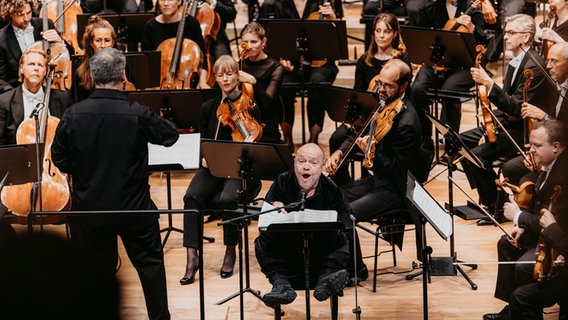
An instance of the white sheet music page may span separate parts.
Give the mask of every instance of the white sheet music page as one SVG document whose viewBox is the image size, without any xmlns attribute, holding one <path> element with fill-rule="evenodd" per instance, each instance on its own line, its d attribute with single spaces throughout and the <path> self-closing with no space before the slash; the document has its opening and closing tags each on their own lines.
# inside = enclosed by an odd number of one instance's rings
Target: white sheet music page
<svg viewBox="0 0 568 320">
<path fill-rule="evenodd" d="M 198 169 L 200 160 L 200 133 L 194 133 L 192 134 L 180 134 L 177 142 L 170 147 L 166 147 L 148 143 L 149 159 L 149 165 L 181 164 L 184 169 Z"/>
<path fill-rule="evenodd" d="M 453 232 L 452 227 L 452 218 L 427 192 L 419 183 L 415 183 L 412 200 L 419 208 L 425 215 L 429 222 L 439 229 L 438 230 L 446 240 Z"/>
<path fill-rule="evenodd" d="M 283 213 L 276 211 L 266 213 L 259 216 L 258 225 L 259 230 L 265 231 L 269 225 L 273 224 L 292 223 L 303 223 L 326 222 L 337 222 L 337 212 L 333 210 L 322 210 L 306 209 L 303 211 L 294 211 L 286 213 Z M 262 208 L 262 211 L 267 211 L 276 207 L 265 201 Z"/>
</svg>

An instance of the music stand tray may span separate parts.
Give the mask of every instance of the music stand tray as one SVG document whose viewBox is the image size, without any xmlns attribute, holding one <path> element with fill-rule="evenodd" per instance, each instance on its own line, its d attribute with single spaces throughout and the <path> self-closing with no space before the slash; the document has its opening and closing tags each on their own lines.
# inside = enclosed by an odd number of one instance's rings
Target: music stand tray
<svg viewBox="0 0 568 320">
<path fill-rule="evenodd" d="M 345 122 L 354 125 L 363 125 L 375 109 L 380 100 L 378 94 L 366 91 L 350 89 L 340 87 L 316 85 L 316 89 L 319 96 L 326 108 L 328 115 L 333 121 L 340 122 Z"/>
<path fill-rule="evenodd" d="M 24 144 L 22 145 L 8 145 L 0 146 L 0 176 L 3 177 L 8 173 L 9 173 L 8 177 L 5 182 L 5 185 L 17 185 L 32 182 L 36 182 L 38 178 L 37 173 L 37 159 L 36 144 Z M 44 144 L 42 142 L 39 146 L 40 154 L 40 159 L 43 159 Z"/>
<path fill-rule="evenodd" d="M 124 53 L 130 71 L 131 77 L 129 80 L 134 84 L 137 89 L 143 89 L 156 87 L 160 87 L 161 59 L 161 51 L 141 51 L 139 52 L 128 52 Z"/>
</svg>

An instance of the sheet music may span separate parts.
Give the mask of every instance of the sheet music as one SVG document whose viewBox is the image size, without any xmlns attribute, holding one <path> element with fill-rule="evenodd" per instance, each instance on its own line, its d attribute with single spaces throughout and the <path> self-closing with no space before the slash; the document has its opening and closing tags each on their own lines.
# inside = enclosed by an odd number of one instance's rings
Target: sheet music
<svg viewBox="0 0 568 320">
<path fill-rule="evenodd" d="M 445 240 L 453 234 L 452 225 L 452 218 L 432 197 L 420 184 L 409 178 L 407 183 L 414 183 L 411 200 L 415 205 L 419 209 L 434 228 Z"/>
<path fill-rule="evenodd" d="M 148 143 L 149 159 L 149 166 L 156 165 L 181 164 L 184 169 L 199 169 L 200 153 L 200 133 L 195 133 L 193 134 L 180 134 L 178 141 L 170 147 L 166 147 Z"/>
<path fill-rule="evenodd" d="M 286 213 L 282 213 L 275 211 L 259 215 L 258 226 L 259 230 L 265 231 L 269 225 L 273 224 L 290 223 L 302 223 L 333 222 L 337 222 L 337 212 L 333 210 L 322 210 L 306 209 L 303 211 L 294 211 Z M 261 210 L 266 211 L 273 209 L 274 206 L 265 201 Z"/>
</svg>

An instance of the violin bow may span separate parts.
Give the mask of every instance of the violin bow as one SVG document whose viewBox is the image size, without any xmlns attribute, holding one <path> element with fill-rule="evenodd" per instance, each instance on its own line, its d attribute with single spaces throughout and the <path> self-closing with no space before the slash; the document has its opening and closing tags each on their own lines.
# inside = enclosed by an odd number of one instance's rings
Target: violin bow
<svg viewBox="0 0 568 320">
<path fill-rule="evenodd" d="M 537 60 L 530 51 L 530 50 L 522 48 L 524 47 L 520 43 L 519 47 L 529 58 L 536 66 L 542 73 L 545 79 L 551 84 L 558 89 L 558 85 L 556 83 L 551 77 L 546 69 L 545 69 L 539 64 Z M 558 90 L 558 94 L 562 97 L 563 101 L 566 97 L 559 88 Z"/>
</svg>

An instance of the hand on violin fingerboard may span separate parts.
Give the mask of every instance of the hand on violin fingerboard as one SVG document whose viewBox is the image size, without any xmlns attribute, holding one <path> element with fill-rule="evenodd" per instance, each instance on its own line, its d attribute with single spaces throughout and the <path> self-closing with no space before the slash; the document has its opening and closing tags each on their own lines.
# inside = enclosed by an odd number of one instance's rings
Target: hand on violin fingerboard
<svg viewBox="0 0 568 320">
<path fill-rule="evenodd" d="M 335 151 L 328 159 L 327 158 L 324 164 L 324 170 L 323 168 L 324 173 L 329 174 L 327 175 L 332 175 L 337 171 L 338 167 L 339 164 L 342 158 L 342 152 L 338 150 L 339 151 Z"/>
<path fill-rule="evenodd" d="M 281 58 L 280 63 L 286 72 L 292 72 L 294 70 L 294 66 L 292 64 L 290 60 L 286 60 L 282 59 Z"/>
<path fill-rule="evenodd" d="M 472 76 L 472 79 L 477 83 L 485 86 L 488 90 L 492 87 L 494 82 L 493 80 L 487 73 L 483 68 L 477 68 L 473 67 L 469 69 Z"/>
<path fill-rule="evenodd" d="M 78 2 L 75 0 L 63 0 L 64 9 L 65 8 L 66 8 L 73 4 L 74 3 Z"/>
<path fill-rule="evenodd" d="M 519 205 L 515 202 L 513 194 L 509 195 L 509 202 L 506 202 L 503 207 L 504 211 L 504 216 L 509 220 L 514 220 L 515 216 L 520 210 Z"/>
<path fill-rule="evenodd" d="M 255 77 L 248 73 L 241 70 L 241 71 L 238 72 L 238 76 L 239 82 L 243 82 L 253 84 L 253 86 L 257 82 Z"/>
<path fill-rule="evenodd" d="M 336 16 L 334 11 L 329 2 L 327 2 L 323 5 L 320 5 L 319 8 L 319 12 L 325 16 L 330 19 L 336 19 Z"/>
<path fill-rule="evenodd" d="M 544 229 L 551 225 L 551 224 L 556 223 L 556 221 L 552 213 L 548 210 L 543 208 L 540 212 L 541 216 L 540 220 L 539 221 L 540 226 Z"/>
<path fill-rule="evenodd" d="M 364 152 L 366 152 L 367 148 L 367 145 L 369 141 L 370 136 L 369 135 L 365 135 L 367 136 L 357 138 L 356 141 L 356 145 Z M 370 151 L 373 152 L 374 152 L 375 145 L 372 145 Z"/>
<path fill-rule="evenodd" d="M 472 24 L 471 16 L 467 15 L 462 12 L 460 16 L 457 18 L 456 19 L 457 23 L 458 23 L 461 25 L 466 26 L 469 30 L 473 30 L 475 27 L 473 23 Z"/>
<path fill-rule="evenodd" d="M 493 6 L 489 0 L 477 0 L 472 6 L 476 7 L 480 7 L 479 6 L 478 2 L 480 2 L 481 8 L 484 18 L 485 22 L 488 24 L 495 24 L 497 21 L 497 15 L 495 10 Z"/>
<path fill-rule="evenodd" d="M 534 105 L 530 104 L 531 103 L 524 102 L 523 104 L 522 102 L 521 114 L 523 118 L 530 118 L 535 119 L 540 121 L 541 120 L 545 117 L 546 113 L 542 110 Z"/>
<path fill-rule="evenodd" d="M 564 42 L 564 39 L 558 35 L 555 31 L 550 28 L 546 28 L 546 27 L 542 29 L 542 39 L 545 40 L 558 43 L 559 42 Z"/>
</svg>

